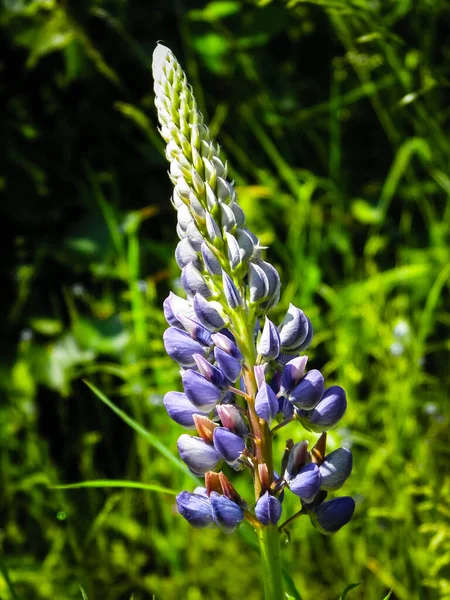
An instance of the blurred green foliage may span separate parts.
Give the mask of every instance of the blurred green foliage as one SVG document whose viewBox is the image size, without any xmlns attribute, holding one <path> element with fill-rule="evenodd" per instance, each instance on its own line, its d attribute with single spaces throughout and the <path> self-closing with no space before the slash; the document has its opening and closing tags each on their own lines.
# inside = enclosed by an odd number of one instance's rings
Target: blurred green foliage
<svg viewBox="0 0 450 600">
<path fill-rule="evenodd" d="M 449 357 L 450 197 L 449 153 L 450 4 L 443 0 L 348 0 L 232 1 L 4 0 L 0 9 L 1 201 L 3 307 L 4 319 L 0 367 L 0 515 L 0 597 L 5 600 L 134 599 L 260 598 L 259 561 L 249 529 L 235 536 L 192 530 L 176 513 L 171 490 L 192 489 L 193 481 L 172 461 L 180 429 L 166 417 L 162 395 L 180 385 L 176 366 L 165 356 L 161 338 L 165 325 L 160 306 L 169 289 L 177 289 L 175 217 L 169 202 L 170 187 L 153 109 L 151 55 L 157 39 L 169 45 L 185 67 L 200 105 L 226 153 L 250 227 L 258 233 L 283 277 L 283 297 L 272 318 L 280 319 L 290 300 L 304 309 L 317 330 L 309 361 L 347 389 L 350 404 L 342 426 L 330 434 L 331 447 L 344 443 L 354 450 L 355 468 L 344 492 L 357 497 L 357 511 L 350 525 L 330 539 L 320 536 L 307 522 L 294 525 L 282 553 L 290 587 L 305 599 L 335 600 L 350 583 L 362 582 L 348 592 L 348 599 L 380 600 L 393 588 L 392 600 L 450 599 Z M 132 429 L 82 382 L 86 379 L 103 392 L 136 428 Z M 142 489 L 105 486 L 104 480 L 135 481 Z M 52 489 L 56 484 L 97 481 L 79 489 Z M 299 428 L 291 424 L 284 435 L 299 439 Z M 291 497 L 283 505 L 287 516 L 296 509 Z M 247 483 L 240 477 L 238 487 L 251 498 Z M 280 457 L 285 436 L 277 440 Z"/>
</svg>

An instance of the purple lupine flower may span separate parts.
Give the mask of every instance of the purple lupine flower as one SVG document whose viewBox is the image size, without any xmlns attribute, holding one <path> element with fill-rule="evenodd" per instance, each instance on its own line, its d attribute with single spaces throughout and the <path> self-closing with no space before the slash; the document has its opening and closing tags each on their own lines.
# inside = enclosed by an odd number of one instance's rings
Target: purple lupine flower
<svg viewBox="0 0 450 600">
<path fill-rule="evenodd" d="M 163 309 L 164 315 L 169 325 L 180 328 L 183 328 L 176 316 L 178 314 L 184 314 L 190 317 L 195 317 L 195 313 L 189 301 L 178 296 L 171 291 L 163 304 Z"/>
<path fill-rule="evenodd" d="M 320 489 L 320 472 L 318 466 L 315 464 L 309 464 L 302 468 L 299 472 L 289 483 L 290 490 L 306 502 L 312 502 Z"/>
<path fill-rule="evenodd" d="M 255 400 L 255 410 L 257 415 L 269 423 L 274 419 L 279 409 L 279 404 L 277 396 L 266 382 L 263 382 L 258 391 Z"/>
<path fill-rule="evenodd" d="M 222 275 L 222 268 L 219 261 L 214 254 L 207 244 L 204 241 L 201 245 L 201 249 L 202 257 L 205 267 L 207 271 L 211 276 L 216 275 Z"/>
<path fill-rule="evenodd" d="M 200 258 L 198 254 L 194 249 L 190 243 L 188 238 L 183 238 L 178 244 L 175 253 L 175 258 L 178 265 L 182 270 L 188 263 L 192 263 L 196 269 L 200 270 L 202 267 L 202 263 Z"/>
<path fill-rule="evenodd" d="M 178 440 L 177 444 L 179 453 L 181 458 L 193 473 L 200 475 L 204 475 L 207 471 L 214 470 L 221 460 L 221 457 L 214 447 L 206 443 L 202 438 L 191 436 L 183 433 Z"/>
<path fill-rule="evenodd" d="M 206 359 L 200 354 L 195 354 L 193 357 L 197 366 L 199 372 L 210 382 L 219 388 L 225 390 L 229 387 L 229 382 L 224 374 L 221 369 L 213 365 Z"/>
<path fill-rule="evenodd" d="M 200 528 L 211 527 L 214 523 L 212 512 L 211 503 L 208 497 L 205 494 L 191 493 L 184 491 L 177 495 L 176 499 L 179 513 L 195 528 Z"/>
<path fill-rule="evenodd" d="M 195 366 L 195 361 L 192 356 L 197 353 L 203 355 L 205 352 L 205 347 L 198 342 L 192 339 L 189 334 L 182 330 L 174 327 L 170 327 L 163 333 L 163 339 L 166 352 L 169 356 L 183 367 L 188 368 Z"/>
<path fill-rule="evenodd" d="M 287 394 L 287 398 L 298 408 L 308 410 L 313 409 L 319 402 L 322 398 L 324 391 L 324 379 L 321 373 L 317 370 L 313 369 L 306 374 L 301 380 L 300 383 Z"/>
<path fill-rule="evenodd" d="M 214 350 L 214 355 L 216 362 L 218 366 L 225 376 L 233 383 L 237 380 L 241 372 L 241 362 L 220 348 L 216 346 Z"/>
<path fill-rule="evenodd" d="M 352 471 L 352 455 L 351 451 L 345 448 L 339 448 L 326 456 L 319 468 L 321 476 L 321 488 L 328 491 L 334 491 L 340 489 Z"/>
<path fill-rule="evenodd" d="M 257 350 L 259 354 L 267 360 L 273 360 L 278 357 L 280 350 L 280 340 L 278 331 L 274 324 L 266 317 L 264 326 L 259 340 L 257 344 Z"/>
<path fill-rule="evenodd" d="M 250 262 L 249 265 L 248 276 L 249 294 L 249 298 L 252 303 L 265 300 L 267 297 L 269 289 L 269 282 L 266 274 L 262 268 L 256 264 Z"/>
<path fill-rule="evenodd" d="M 282 509 L 282 505 L 279 499 L 274 496 L 270 495 L 267 490 L 259 499 L 256 504 L 255 509 L 256 515 L 263 525 L 267 525 L 271 524 L 276 525 L 281 516 Z"/>
<path fill-rule="evenodd" d="M 322 399 L 313 410 L 301 416 L 301 421 L 305 427 L 312 431 L 319 432 L 325 431 L 335 426 L 343 416 L 345 412 L 347 404 L 345 391 L 339 386 L 331 386 L 325 393 Z"/>
<path fill-rule="evenodd" d="M 212 345 L 212 340 L 210 331 L 195 319 L 183 314 L 177 314 L 176 316 L 179 321 L 190 336 L 195 340 L 207 346 Z"/>
<path fill-rule="evenodd" d="M 182 285 L 188 296 L 193 297 L 198 292 L 206 298 L 211 296 L 211 292 L 205 280 L 198 269 L 197 269 L 191 261 L 182 269 L 181 280 Z"/>
<path fill-rule="evenodd" d="M 214 431 L 214 435 L 213 439 L 215 448 L 225 461 L 229 463 L 234 463 L 244 450 L 245 446 L 244 440 L 238 435 L 225 427 L 217 427 Z"/>
<path fill-rule="evenodd" d="M 192 370 L 187 370 L 182 373 L 182 380 L 186 396 L 191 402 L 195 406 L 205 412 L 213 410 L 217 403 L 222 399 L 224 392 L 200 373 Z"/>
<path fill-rule="evenodd" d="M 225 533 L 229 534 L 233 533 L 244 518 L 244 510 L 234 502 L 225 496 L 213 491 L 210 496 L 213 520 Z"/>
<path fill-rule="evenodd" d="M 339 497 L 323 503 L 311 510 L 310 514 L 313 524 L 323 533 L 327 535 L 333 534 L 350 521 L 354 513 L 355 505 L 353 498 L 349 497 Z"/>
<path fill-rule="evenodd" d="M 227 330 L 222 330 L 222 332 L 212 334 L 212 340 L 215 345 L 222 350 L 233 357 L 242 362 L 243 358 L 241 353 L 237 347 L 234 340 Z"/>
<path fill-rule="evenodd" d="M 287 461 L 286 471 L 284 475 L 285 478 L 288 482 L 295 478 L 298 474 L 307 461 L 308 457 L 307 449 L 308 445 L 308 441 L 302 441 L 294 444 L 289 453 L 288 462 Z"/>
<path fill-rule="evenodd" d="M 184 393 L 178 392 L 169 392 L 164 396 L 163 403 L 170 417 L 178 424 L 187 429 L 195 429 L 195 425 L 193 417 L 194 414 L 209 414 L 202 411 L 191 403 Z"/>
</svg>

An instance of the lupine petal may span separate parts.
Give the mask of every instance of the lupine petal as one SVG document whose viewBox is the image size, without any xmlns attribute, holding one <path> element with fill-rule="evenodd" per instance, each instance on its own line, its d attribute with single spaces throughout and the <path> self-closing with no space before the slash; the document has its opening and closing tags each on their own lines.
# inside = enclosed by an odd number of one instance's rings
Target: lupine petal
<svg viewBox="0 0 450 600">
<path fill-rule="evenodd" d="M 267 490 L 259 499 L 256 504 L 255 509 L 256 515 L 263 525 L 276 524 L 281 516 L 282 508 L 280 500 L 274 496 L 269 495 Z"/>
<path fill-rule="evenodd" d="M 233 340 L 231 334 L 229 334 L 228 330 L 223 330 L 222 332 L 213 334 L 212 336 L 212 340 L 215 345 L 228 354 L 229 354 L 241 362 L 243 359 L 242 355 Z"/>
<path fill-rule="evenodd" d="M 287 397 L 298 408 L 306 410 L 311 410 L 317 405 L 322 398 L 324 391 L 324 379 L 321 373 L 317 370 L 313 369 L 306 374 L 295 388 L 291 390 Z"/>
<path fill-rule="evenodd" d="M 288 361 L 283 370 L 281 375 L 282 379 L 281 383 L 283 392 L 288 392 L 298 385 L 301 379 L 304 375 L 305 370 L 308 359 L 308 356 L 300 356 Z"/>
<path fill-rule="evenodd" d="M 354 513 L 355 505 L 353 498 L 349 497 L 339 497 L 323 503 L 316 508 L 312 510 L 311 515 L 313 524 L 323 533 L 327 535 L 333 534 L 350 521 Z"/>
<path fill-rule="evenodd" d="M 245 447 L 245 443 L 242 438 L 225 427 L 217 427 L 214 431 L 214 447 L 226 462 L 233 463 L 242 453 Z"/>
<path fill-rule="evenodd" d="M 209 381 L 199 372 L 192 370 L 183 371 L 182 378 L 185 393 L 188 399 L 198 408 L 205 412 L 213 410 L 216 404 L 222 398 L 223 393 L 219 388 Z"/>
<path fill-rule="evenodd" d="M 196 353 L 193 357 L 195 361 L 199 371 L 206 379 L 219 388 L 223 389 L 228 388 L 229 384 L 228 380 L 226 378 L 220 369 L 213 365 L 206 359 L 202 356 Z"/>
<path fill-rule="evenodd" d="M 290 490 L 306 502 L 312 502 L 314 498 L 320 489 L 320 471 L 316 464 L 309 464 L 302 468 L 296 476 L 289 483 Z"/>
<path fill-rule="evenodd" d="M 244 518 L 244 511 L 234 502 L 225 496 L 213 491 L 210 496 L 213 520 L 225 533 L 229 534 L 233 533 Z"/>
<path fill-rule="evenodd" d="M 286 469 L 285 478 L 288 482 L 294 479 L 298 475 L 300 471 L 304 466 L 307 459 L 307 453 L 308 441 L 303 441 L 295 444 L 290 451 L 287 465 Z"/>
<path fill-rule="evenodd" d="M 200 272 L 192 263 L 188 263 L 182 270 L 181 279 L 182 286 L 188 295 L 192 297 L 197 293 L 202 294 L 205 298 L 210 297 L 212 293 Z"/>
<path fill-rule="evenodd" d="M 343 416 L 345 412 L 347 404 L 345 391 L 339 386 L 331 386 L 325 393 L 322 399 L 312 411 L 308 413 L 304 419 L 305 425 L 311 430 L 319 433 L 327 430 L 335 426 Z"/>
<path fill-rule="evenodd" d="M 222 423 L 222 425 L 240 436 L 245 437 L 249 433 L 248 428 L 244 421 L 242 416 L 236 407 L 232 405 L 222 404 L 216 406 L 217 413 Z"/>
<path fill-rule="evenodd" d="M 198 475 L 204 475 L 207 471 L 214 470 L 221 460 L 221 457 L 214 447 L 206 443 L 203 439 L 186 434 L 182 434 L 178 440 L 177 444 L 180 457 L 185 463 L 191 471 Z"/>
<path fill-rule="evenodd" d="M 208 497 L 202 494 L 191 493 L 184 491 L 177 495 L 176 499 L 179 513 L 195 528 L 200 528 L 209 527 L 214 524 L 212 513 L 211 503 Z"/>
<path fill-rule="evenodd" d="M 182 270 L 190 261 L 198 269 L 202 269 L 202 264 L 200 259 L 198 255 L 191 245 L 188 238 L 183 238 L 178 244 L 175 251 L 175 258 L 178 265 Z"/>
<path fill-rule="evenodd" d="M 208 346 L 212 344 L 212 340 L 210 331 L 195 319 L 194 319 L 182 314 L 177 314 L 176 316 L 184 328 L 193 339 L 203 344 Z"/>
<path fill-rule="evenodd" d="M 352 471 L 352 455 L 351 451 L 345 448 L 339 448 L 325 457 L 324 461 L 319 467 L 321 475 L 321 488 L 328 491 L 334 491 L 340 489 Z"/>
<path fill-rule="evenodd" d="M 222 277 L 223 289 L 226 300 L 229 308 L 234 309 L 239 306 L 243 306 L 243 301 L 239 291 L 230 277 L 225 271 L 222 271 Z"/>
<path fill-rule="evenodd" d="M 269 289 L 269 281 L 263 269 L 254 263 L 250 262 L 248 266 L 248 277 L 249 295 L 250 301 L 254 303 L 265 300 L 267 297 Z"/>
<path fill-rule="evenodd" d="M 215 359 L 217 364 L 219 368 L 223 373 L 230 381 L 234 383 L 240 375 L 242 367 L 240 361 L 238 360 L 221 349 L 215 346 L 214 353 Z"/>
<path fill-rule="evenodd" d="M 270 387 L 266 382 L 263 382 L 257 393 L 255 400 L 255 410 L 257 415 L 269 423 L 271 422 L 278 412 L 279 406 L 278 398 Z"/>
<path fill-rule="evenodd" d="M 187 300 L 178 296 L 172 292 L 170 292 L 168 297 L 163 301 L 163 307 L 164 315 L 169 325 L 181 328 L 182 326 L 176 316 L 178 314 L 183 314 L 192 318 L 196 315 L 190 302 Z"/>
<path fill-rule="evenodd" d="M 221 329 L 225 326 L 225 322 L 216 307 L 221 306 L 217 303 L 209 302 L 200 294 L 196 294 L 193 299 L 193 308 L 198 319 L 204 327 L 211 331 L 216 331 Z"/>
<path fill-rule="evenodd" d="M 195 424 L 193 418 L 193 414 L 208 414 L 193 405 L 186 396 L 186 395 L 180 392 L 169 392 L 165 394 L 163 401 L 165 407 L 171 419 L 186 429 L 195 429 Z"/>
<path fill-rule="evenodd" d="M 219 261 L 214 254 L 210 249 L 204 241 L 201 246 L 201 251 L 204 264 L 206 269 L 210 275 L 221 275 L 222 269 Z"/>
<path fill-rule="evenodd" d="M 165 349 L 168 355 L 174 360 L 184 367 L 191 367 L 195 366 L 195 361 L 192 356 L 196 353 L 204 355 L 205 351 L 203 346 L 198 342 L 192 339 L 189 334 L 175 327 L 170 327 L 164 332 L 163 337 Z"/>
</svg>

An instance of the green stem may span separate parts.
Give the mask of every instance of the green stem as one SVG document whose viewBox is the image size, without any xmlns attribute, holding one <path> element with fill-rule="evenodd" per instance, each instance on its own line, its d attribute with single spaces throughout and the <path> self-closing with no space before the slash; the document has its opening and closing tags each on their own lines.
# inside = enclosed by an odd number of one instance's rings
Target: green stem
<svg viewBox="0 0 450 600">
<path fill-rule="evenodd" d="M 285 600 L 285 595 L 283 589 L 280 552 L 280 544 L 278 528 L 274 525 L 270 525 L 257 530 L 260 548 L 261 558 L 262 575 L 264 584 L 264 594 L 265 600 Z"/>
</svg>

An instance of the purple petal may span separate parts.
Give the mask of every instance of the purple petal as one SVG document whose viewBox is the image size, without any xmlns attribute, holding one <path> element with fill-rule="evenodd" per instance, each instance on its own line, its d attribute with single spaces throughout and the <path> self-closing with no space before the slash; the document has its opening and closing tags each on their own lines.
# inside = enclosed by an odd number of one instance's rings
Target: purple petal
<svg viewBox="0 0 450 600">
<path fill-rule="evenodd" d="M 200 272 L 192 263 L 189 263 L 182 269 L 181 280 L 182 285 L 188 296 L 193 296 L 197 293 L 202 294 L 205 298 L 210 297 L 212 293 Z"/>
<path fill-rule="evenodd" d="M 250 262 L 248 266 L 248 277 L 249 297 L 251 302 L 254 303 L 265 300 L 267 297 L 269 286 L 268 278 L 262 268 L 255 264 Z"/>
<path fill-rule="evenodd" d="M 175 316 L 180 313 L 190 317 L 194 317 L 195 313 L 193 308 L 188 300 L 185 299 L 178 296 L 172 292 L 170 292 L 168 297 L 164 300 L 163 307 L 164 315 L 169 325 L 176 327 L 181 327 L 181 324 Z"/>
<path fill-rule="evenodd" d="M 193 306 L 197 317 L 204 327 L 205 327 L 211 331 L 221 330 L 226 323 L 212 303 L 207 301 L 201 294 L 195 294 L 193 301 Z"/>
<path fill-rule="evenodd" d="M 222 389 L 227 389 L 229 385 L 228 381 L 220 369 L 213 365 L 206 359 L 202 356 L 198 354 L 194 354 L 194 359 L 199 371 L 205 378 L 216 386 Z"/>
<path fill-rule="evenodd" d="M 245 448 L 245 442 L 240 436 L 232 432 L 228 429 L 224 427 L 217 427 L 214 431 L 214 447 L 227 463 L 231 463 L 235 462 Z"/>
<path fill-rule="evenodd" d="M 343 526 L 349 522 L 353 515 L 355 504 L 354 500 L 350 497 L 339 497 L 321 504 L 313 510 L 311 515 L 313 523 L 321 532 L 328 535 L 336 532 Z"/>
<path fill-rule="evenodd" d="M 290 452 L 286 469 L 285 478 L 288 482 L 292 480 L 299 474 L 300 470 L 304 467 L 307 457 L 307 452 L 308 442 L 306 441 L 295 443 Z"/>
<path fill-rule="evenodd" d="M 230 338 L 231 334 L 225 328 L 222 332 L 213 334 L 211 336 L 214 344 L 222 350 L 228 354 L 229 354 L 241 362 L 243 359 L 242 355 L 231 337 Z"/>
<path fill-rule="evenodd" d="M 241 364 L 239 360 L 238 360 L 221 349 L 215 346 L 214 353 L 215 358 L 217 364 L 219 368 L 223 373 L 227 379 L 234 383 L 240 375 L 241 371 Z"/>
<path fill-rule="evenodd" d="M 303 311 L 291 304 L 290 304 L 287 312 L 279 328 L 281 347 L 283 351 L 288 351 L 301 345 L 305 340 L 308 334 L 309 328 L 308 320 Z"/>
<path fill-rule="evenodd" d="M 305 370 L 308 359 L 308 356 L 299 356 L 289 361 L 285 366 L 282 372 L 282 384 L 283 392 L 292 390 L 296 386 L 298 385 L 301 379 L 304 375 Z"/>
<path fill-rule="evenodd" d="M 190 243 L 188 238 L 184 237 L 178 244 L 175 251 L 175 258 L 178 265 L 182 270 L 190 261 L 198 269 L 202 269 L 202 263 L 198 255 Z"/>
<path fill-rule="evenodd" d="M 274 496 L 269 495 L 267 490 L 264 495 L 260 497 L 255 507 L 255 511 L 256 515 L 263 525 L 267 525 L 271 524 L 275 525 L 278 521 L 281 515 L 282 511 L 282 506 L 280 500 Z"/>
<path fill-rule="evenodd" d="M 269 423 L 271 422 L 278 412 L 279 406 L 278 398 L 268 384 L 265 381 L 261 386 L 255 398 L 255 410 L 257 415 Z"/>
<path fill-rule="evenodd" d="M 237 288 L 232 280 L 228 274 L 224 271 L 222 271 L 222 277 L 223 289 L 226 300 L 229 307 L 233 310 L 239 306 L 243 306 L 243 301 L 241 296 Z"/>
<path fill-rule="evenodd" d="M 289 483 L 290 490 L 306 502 L 312 502 L 314 498 L 320 489 L 320 472 L 318 466 L 315 464 L 309 464 L 300 470 L 300 472 Z"/>
<path fill-rule="evenodd" d="M 222 425 L 240 436 L 245 437 L 249 433 L 248 428 L 244 421 L 242 416 L 236 407 L 232 405 L 226 404 L 221 404 L 216 406 L 217 413 L 222 423 Z"/>
<path fill-rule="evenodd" d="M 203 346 L 198 342 L 192 339 L 189 334 L 175 327 L 170 327 L 164 332 L 163 337 L 164 344 L 167 354 L 174 360 L 184 367 L 195 367 L 195 361 L 192 356 L 196 353 L 203 355 L 205 351 Z"/>
<path fill-rule="evenodd" d="M 213 410 L 216 404 L 223 397 L 223 392 L 200 373 L 192 370 L 188 370 L 182 373 L 182 380 L 186 396 L 195 406 L 205 412 Z"/>
<path fill-rule="evenodd" d="M 349 449 L 339 448 L 325 457 L 324 461 L 319 468 L 321 475 L 321 488 L 328 491 L 334 491 L 340 489 L 352 471 L 352 454 Z"/>
<path fill-rule="evenodd" d="M 189 334 L 193 339 L 205 345 L 212 345 L 211 332 L 196 320 L 185 315 L 181 314 L 177 314 L 176 316 L 184 328 Z"/>
<path fill-rule="evenodd" d="M 322 399 L 312 411 L 308 413 L 304 420 L 305 426 L 313 431 L 318 432 L 326 431 L 336 425 L 345 413 L 347 404 L 345 391 L 339 386 L 331 386 L 325 393 Z"/>
<path fill-rule="evenodd" d="M 244 511 L 234 502 L 225 496 L 213 491 L 210 496 L 213 520 L 225 533 L 229 534 L 233 533 L 244 518 Z"/>
<path fill-rule="evenodd" d="M 201 246 L 201 251 L 204 264 L 206 269 L 211 276 L 216 275 L 221 275 L 222 269 L 219 261 L 213 253 L 204 241 Z"/>
<path fill-rule="evenodd" d="M 297 386 L 293 389 L 291 391 L 287 397 L 298 409 L 311 410 L 318 404 L 322 397 L 324 392 L 324 379 L 321 373 L 317 370 L 313 369 L 306 374 Z"/>
<path fill-rule="evenodd" d="M 176 499 L 179 512 L 193 527 L 200 528 L 209 527 L 214 523 L 212 515 L 212 510 L 209 498 L 203 494 L 191 493 L 184 491 L 177 495 Z"/>
<path fill-rule="evenodd" d="M 193 418 L 193 414 L 208 414 L 193 405 L 183 393 L 179 392 L 168 392 L 164 397 L 163 403 L 171 419 L 186 429 L 195 429 L 195 424 Z"/>
<path fill-rule="evenodd" d="M 214 470 L 222 458 L 215 449 L 200 438 L 183 434 L 178 440 L 177 444 L 179 453 L 181 458 L 189 468 L 193 472 L 198 475 L 204 475 L 207 471 Z"/>
</svg>

